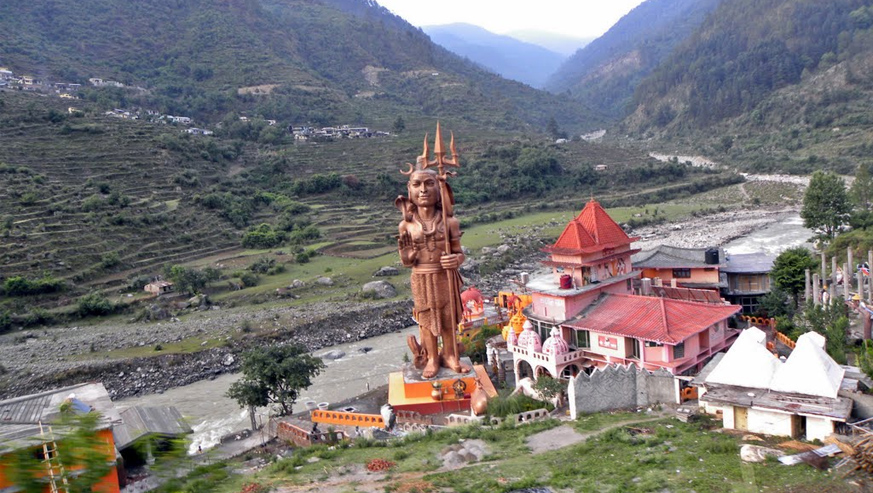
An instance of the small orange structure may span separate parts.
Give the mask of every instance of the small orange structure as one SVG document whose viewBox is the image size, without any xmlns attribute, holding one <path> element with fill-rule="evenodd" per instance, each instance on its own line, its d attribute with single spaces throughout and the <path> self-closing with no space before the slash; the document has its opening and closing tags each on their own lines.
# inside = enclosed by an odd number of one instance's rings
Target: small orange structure
<svg viewBox="0 0 873 493">
<path fill-rule="evenodd" d="M 482 388 L 489 398 L 497 397 L 497 392 L 482 365 L 473 365 L 473 371 L 462 375 L 444 369 L 432 379 L 423 379 L 417 377 L 410 372 L 397 372 L 389 374 L 389 394 L 388 401 L 396 412 L 405 411 L 414 411 L 424 415 L 448 412 L 466 411 L 470 409 L 471 403 L 471 393 L 475 390 L 477 378 L 481 381 Z M 439 391 L 439 397 L 434 396 L 435 390 Z"/>
<path fill-rule="evenodd" d="M 464 319 L 467 321 L 474 317 L 479 317 L 483 315 L 484 311 L 484 300 L 482 294 L 475 286 L 472 286 L 461 293 L 461 297 Z"/>
</svg>

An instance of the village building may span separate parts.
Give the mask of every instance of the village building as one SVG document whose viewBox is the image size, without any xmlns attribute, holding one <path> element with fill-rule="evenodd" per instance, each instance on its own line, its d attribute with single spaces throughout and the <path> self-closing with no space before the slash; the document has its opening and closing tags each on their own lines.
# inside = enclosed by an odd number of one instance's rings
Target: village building
<svg viewBox="0 0 873 493">
<path fill-rule="evenodd" d="M 212 135 L 215 133 L 212 131 L 207 129 L 203 129 L 194 127 L 185 130 L 188 134 L 197 135 L 201 135 L 205 136 Z"/>
<path fill-rule="evenodd" d="M 668 285 L 672 287 L 679 287 L 695 289 L 707 289 L 717 291 L 727 286 L 726 282 L 720 278 L 720 269 L 724 267 L 725 254 L 721 248 L 684 248 L 661 245 L 656 248 L 635 254 L 632 258 L 634 269 L 641 271 L 642 278 L 652 278 L 654 286 Z"/>
<path fill-rule="evenodd" d="M 531 280 L 526 287 L 531 293 L 531 303 L 522 311 L 528 321 L 525 330 L 517 337 L 510 331 L 507 347 L 512 354 L 516 378 L 537 377 L 544 374 L 564 378 L 612 364 L 634 364 L 646 370 L 665 369 L 674 375 L 697 372 L 713 354 L 730 346 L 738 332 L 729 328 L 726 321 L 741 308 L 727 304 L 716 295 L 674 299 L 664 292 L 659 296 L 636 295 L 635 285 L 641 274 L 633 268 L 631 256 L 639 251 L 630 246 L 637 238 L 630 238 L 593 198 L 567 226 L 554 245 L 544 248 L 551 258 L 543 263 L 552 268 L 552 273 Z"/>
<path fill-rule="evenodd" d="M 64 430 L 56 428 L 49 434 L 49 426 L 61 416 L 61 405 L 70 406 L 74 412 L 86 412 L 93 410 L 100 412 L 101 417 L 97 424 L 97 434 L 100 440 L 105 446 L 102 451 L 105 455 L 107 462 L 115 463 L 116 453 L 112 429 L 113 423 L 122 421 L 102 384 L 81 384 L 54 390 L 0 401 L 0 491 L 17 491 L 16 486 L 5 465 L 10 463 L 5 457 L 24 449 L 34 449 L 34 454 L 45 453 L 42 444 L 46 443 L 49 449 L 56 448 L 62 461 L 65 453 L 63 436 Z M 95 486 L 95 491 L 108 493 L 120 491 L 119 480 L 117 468 L 113 467 Z M 50 465 L 54 467 L 54 474 L 60 473 L 60 464 L 55 460 L 46 465 L 46 477 Z M 68 463 L 67 470 L 72 469 Z"/>
<path fill-rule="evenodd" d="M 144 286 L 144 291 L 148 292 L 157 296 L 168 293 L 173 291 L 173 283 L 168 281 L 154 281 L 149 283 Z"/>
<path fill-rule="evenodd" d="M 726 300 L 734 304 L 742 306 L 743 313 L 750 315 L 758 311 L 761 298 L 771 290 L 771 280 L 769 274 L 775 260 L 775 255 L 762 252 L 744 254 L 727 254 L 726 264 L 720 271 L 725 274 L 726 286 L 722 289 L 722 293 Z"/>
<path fill-rule="evenodd" d="M 708 367 L 698 378 L 701 389 L 699 395 L 700 406 L 704 411 L 721 417 L 724 428 L 800 438 L 808 440 L 823 439 L 835 432 L 837 423 L 845 423 L 850 416 L 853 404 L 851 399 L 837 395 L 842 388 L 857 387 L 857 381 L 845 378 L 846 370 L 837 364 L 825 351 L 825 338 L 818 333 L 808 332 L 799 337 L 795 348 L 784 363 L 766 348 L 766 334 L 755 326 L 744 330 L 736 342 L 712 368 Z"/>
<path fill-rule="evenodd" d="M 126 468 L 150 462 L 151 455 L 146 437 L 176 438 L 192 431 L 177 409 L 170 407 L 133 407 L 119 410 L 112 401 L 105 387 L 100 383 L 83 383 L 62 388 L 0 401 L 0 491 L 19 491 L 6 467 L 10 462 L 5 457 L 25 449 L 33 449 L 34 453 L 45 457 L 47 448 L 52 460 L 46 462 L 46 476 L 51 465 L 56 476 L 62 466 L 66 471 L 75 473 L 77 469 L 68 460 L 73 454 L 65 448 L 65 436 L 70 430 L 55 425 L 64 411 L 78 414 L 98 412 L 100 416 L 97 425 L 97 437 L 101 443 L 99 451 L 105 453 L 107 463 L 114 464 L 109 472 L 94 486 L 93 491 L 104 493 L 118 492 L 128 482 Z M 143 457 L 142 447 L 138 447 L 139 442 L 146 444 Z M 51 453 L 52 448 L 57 450 L 56 454 Z M 46 492 L 51 488 L 47 482 Z M 59 492 L 62 486 L 58 480 Z"/>
</svg>

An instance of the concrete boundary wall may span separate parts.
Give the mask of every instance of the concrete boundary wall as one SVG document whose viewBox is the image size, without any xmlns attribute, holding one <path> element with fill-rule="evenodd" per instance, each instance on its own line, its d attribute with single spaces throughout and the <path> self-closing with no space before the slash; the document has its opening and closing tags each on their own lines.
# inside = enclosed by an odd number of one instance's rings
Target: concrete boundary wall
<svg viewBox="0 0 873 493">
<path fill-rule="evenodd" d="M 678 382 L 670 372 L 662 369 L 653 372 L 639 368 L 633 364 L 626 366 L 615 364 L 594 370 L 591 375 L 581 373 L 575 377 L 571 377 L 568 389 L 571 419 L 576 419 L 580 414 L 584 414 L 623 409 L 630 409 L 662 403 L 679 403 Z"/>
</svg>

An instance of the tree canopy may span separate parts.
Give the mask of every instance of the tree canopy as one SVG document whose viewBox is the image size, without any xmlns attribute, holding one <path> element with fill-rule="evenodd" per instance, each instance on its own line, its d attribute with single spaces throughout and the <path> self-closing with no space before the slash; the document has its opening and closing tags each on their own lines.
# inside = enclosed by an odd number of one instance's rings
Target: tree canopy
<svg viewBox="0 0 873 493">
<path fill-rule="evenodd" d="M 255 426 L 253 408 L 276 404 L 280 406 L 282 415 L 292 414 L 292 407 L 299 395 L 299 391 L 311 386 L 313 378 L 319 374 L 326 367 L 321 359 L 308 353 L 305 347 L 294 344 L 271 346 L 249 350 L 242 355 L 242 378 L 231 385 L 226 395 L 239 403 L 241 407 L 249 407 L 254 430 Z"/>
<path fill-rule="evenodd" d="M 804 226 L 814 230 L 824 239 L 832 240 L 843 225 L 847 223 L 851 207 L 843 180 L 833 172 L 824 172 L 819 170 L 813 174 L 803 200 L 803 204 L 800 214 L 804 221 Z"/>
<path fill-rule="evenodd" d="M 777 287 L 792 294 L 796 305 L 799 294 L 805 287 L 805 271 L 816 267 L 816 261 L 809 250 L 803 247 L 796 247 L 784 251 L 775 259 L 771 273 L 771 277 Z"/>
</svg>

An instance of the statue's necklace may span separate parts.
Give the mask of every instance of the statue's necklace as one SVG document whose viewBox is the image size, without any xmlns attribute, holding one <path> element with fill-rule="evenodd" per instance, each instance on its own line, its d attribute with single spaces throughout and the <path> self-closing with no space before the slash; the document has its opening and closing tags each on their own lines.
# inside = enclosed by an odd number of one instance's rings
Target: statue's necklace
<svg viewBox="0 0 873 493">
<path fill-rule="evenodd" d="M 435 235 L 440 215 L 434 215 L 428 222 L 415 211 L 415 218 L 421 226 L 424 238 L 425 248 L 429 251 L 434 251 L 436 248 L 436 240 Z"/>
<path fill-rule="evenodd" d="M 422 227 L 422 232 L 426 237 L 431 236 L 435 234 L 437 228 L 437 224 L 439 216 L 435 214 L 430 220 L 426 220 L 423 218 L 416 212 L 415 214 L 416 218 Z"/>
</svg>

